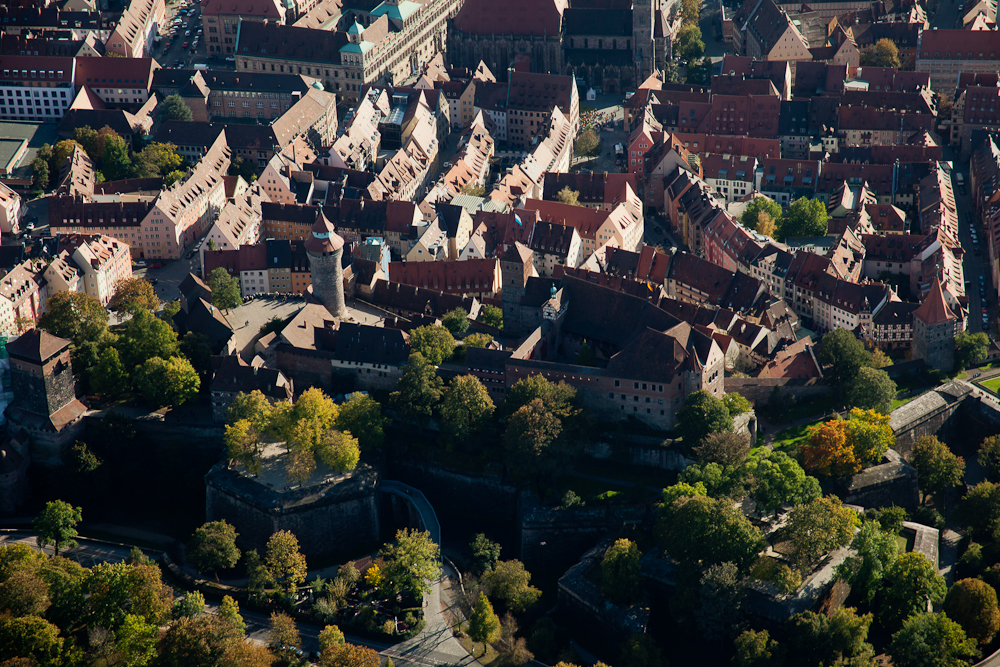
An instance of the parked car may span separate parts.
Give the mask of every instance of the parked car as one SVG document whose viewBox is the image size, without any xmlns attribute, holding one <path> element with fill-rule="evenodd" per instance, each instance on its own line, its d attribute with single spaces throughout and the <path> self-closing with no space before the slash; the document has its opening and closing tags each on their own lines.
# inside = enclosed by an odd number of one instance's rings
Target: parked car
<svg viewBox="0 0 1000 667">
<path fill-rule="evenodd" d="M 29 232 L 34 230 L 35 226 L 34 222 L 29 221 L 26 226 L 26 228 Z"/>
<path fill-rule="evenodd" d="M 162 262 L 154 262 L 149 265 L 150 270 L 151 269 L 161 269 L 164 267 L 163 266 Z"/>
<path fill-rule="evenodd" d="M 187 49 L 189 46 L 189 42 L 186 41 L 182 43 L 182 47 L 183 49 Z"/>
<path fill-rule="evenodd" d="M 143 260 L 139 260 L 135 262 L 134 266 L 137 268 L 146 268 L 146 262 Z"/>
</svg>

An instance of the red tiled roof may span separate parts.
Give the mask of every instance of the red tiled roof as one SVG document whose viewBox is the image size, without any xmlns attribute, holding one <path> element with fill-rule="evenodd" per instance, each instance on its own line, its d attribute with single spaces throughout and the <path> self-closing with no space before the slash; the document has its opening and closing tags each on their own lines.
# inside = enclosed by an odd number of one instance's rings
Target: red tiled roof
<svg viewBox="0 0 1000 667">
<path fill-rule="evenodd" d="M 493 0 L 467 0 L 454 18 L 454 28 L 461 32 L 482 35 L 522 35 L 559 37 L 562 24 L 562 17 L 566 4 L 563 0 L 507 0 L 500 2 Z"/>
<path fill-rule="evenodd" d="M 913 314 L 914 318 L 918 318 L 928 326 L 940 324 L 957 318 L 946 303 L 939 279 L 935 277 L 931 284 L 929 291 L 922 304 Z"/>
<path fill-rule="evenodd" d="M 918 57 L 925 59 L 980 60 L 995 60 L 1000 50 L 1000 32 L 994 31 L 970 31 L 962 29 L 935 29 L 922 31 Z"/>
</svg>

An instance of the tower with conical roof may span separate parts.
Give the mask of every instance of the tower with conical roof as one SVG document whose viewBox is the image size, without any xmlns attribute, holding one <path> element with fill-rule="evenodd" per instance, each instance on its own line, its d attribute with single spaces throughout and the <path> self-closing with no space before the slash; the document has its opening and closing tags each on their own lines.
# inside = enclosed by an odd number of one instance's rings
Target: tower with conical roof
<svg viewBox="0 0 1000 667">
<path fill-rule="evenodd" d="M 926 364 L 944 372 L 950 372 L 954 366 L 954 340 L 959 319 L 948 305 L 939 280 L 935 277 L 923 302 L 913 313 L 913 332 L 911 350 L 913 359 L 923 359 Z"/>
<path fill-rule="evenodd" d="M 347 315 L 344 292 L 342 258 L 344 239 L 335 232 L 334 226 L 324 214 L 320 206 L 310 236 L 304 243 L 310 266 L 313 294 L 327 309 L 334 317 L 341 318 Z"/>
</svg>

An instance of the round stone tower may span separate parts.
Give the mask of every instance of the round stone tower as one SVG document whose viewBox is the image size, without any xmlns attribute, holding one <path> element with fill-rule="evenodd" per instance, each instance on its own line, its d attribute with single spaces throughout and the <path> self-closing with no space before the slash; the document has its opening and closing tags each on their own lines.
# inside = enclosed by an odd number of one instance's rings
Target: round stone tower
<svg viewBox="0 0 1000 667">
<path fill-rule="evenodd" d="M 306 240 L 305 245 L 310 266 L 313 294 L 327 309 L 335 317 L 341 318 L 347 315 L 344 292 L 342 258 L 344 239 L 335 232 L 334 225 L 330 222 L 319 207 L 312 230 L 311 237 Z"/>
</svg>

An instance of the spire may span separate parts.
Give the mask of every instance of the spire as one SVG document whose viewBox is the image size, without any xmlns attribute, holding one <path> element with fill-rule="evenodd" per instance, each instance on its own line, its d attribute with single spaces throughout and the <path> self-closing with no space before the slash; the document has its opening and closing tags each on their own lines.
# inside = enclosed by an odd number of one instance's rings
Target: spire
<svg viewBox="0 0 1000 667">
<path fill-rule="evenodd" d="M 947 304 L 939 279 L 935 277 L 932 282 L 928 293 L 920 307 L 914 311 L 913 316 L 920 319 L 926 326 L 932 326 L 958 319 Z"/>
<path fill-rule="evenodd" d="M 342 249 L 344 245 L 344 239 L 335 232 L 334 224 L 324 215 L 322 207 L 318 207 L 317 214 L 312 230 L 311 237 L 306 240 L 305 247 L 307 251 L 318 254 L 322 254 L 336 251 Z"/>
</svg>

